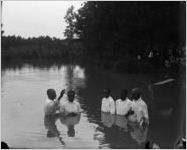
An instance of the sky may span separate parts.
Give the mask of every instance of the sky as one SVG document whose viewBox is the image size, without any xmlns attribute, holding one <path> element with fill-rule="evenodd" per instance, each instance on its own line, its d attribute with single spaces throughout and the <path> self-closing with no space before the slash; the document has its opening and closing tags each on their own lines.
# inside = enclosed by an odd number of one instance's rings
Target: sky
<svg viewBox="0 0 187 150">
<path fill-rule="evenodd" d="M 66 14 L 67 9 L 72 5 L 75 7 L 75 10 L 79 9 L 84 1 L 5 1 L 3 2 L 2 17 L 2 21 L 3 25 L 2 29 L 5 31 L 4 35 L 14 35 L 18 36 L 18 35 L 25 38 L 31 37 L 46 36 L 54 37 L 62 39 L 64 38 L 64 34 L 63 33 L 65 30 L 67 24 L 65 22 L 64 17 Z"/>
</svg>

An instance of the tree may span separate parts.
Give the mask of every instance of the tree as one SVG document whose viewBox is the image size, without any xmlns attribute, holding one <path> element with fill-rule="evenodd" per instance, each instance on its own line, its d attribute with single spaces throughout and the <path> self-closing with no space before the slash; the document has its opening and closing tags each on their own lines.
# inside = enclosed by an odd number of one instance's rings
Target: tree
<svg viewBox="0 0 187 150">
<path fill-rule="evenodd" d="M 185 21 L 178 21 L 181 20 L 185 20 L 186 3 L 182 2 L 146 2 L 128 1 L 124 2 L 120 1 L 115 2 L 93 1 L 89 1 L 84 3 L 77 13 L 73 13 L 73 8 L 68 9 L 67 13 L 66 18 L 68 25 L 66 30 L 67 34 L 65 35 L 72 35 L 68 37 L 70 37 L 74 34 L 83 41 L 86 47 L 87 51 L 91 56 L 96 55 L 99 59 L 114 60 L 124 59 L 129 55 L 128 60 L 135 58 L 139 54 L 144 55 L 145 51 L 147 47 L 155 52 L 155 48 L 159 48 L 159 52 L 160 54 L 167 50 L 169 47 L 178 46 L 180 45 L 185 46 L 185 31 L 186 33 L 185 25 L 186 27 Z"/>
<path fill-rule="evenodd" d="M 74 26 L 75 22 L 75 15 L 76 15 L 74 11 L 74 7 L 72 6 L 69 8 L 68 8 L 67 12 L 64 18 L 66 23 L 68 24 L 68 25 L 65 30 L 64 35 L 67 39 L 73 39 L 75 34 L 75 24 Z"/>
<path fill-rule="evenodd" d="M 1 22 L 1 36 L 3 36 L 4 32 L 3 28 L 2 30 L 3 25 Z M 3 5 L 3 1 L 1 1 L 1 19 L 2 17 L 2 13 Z"/>
</svg>

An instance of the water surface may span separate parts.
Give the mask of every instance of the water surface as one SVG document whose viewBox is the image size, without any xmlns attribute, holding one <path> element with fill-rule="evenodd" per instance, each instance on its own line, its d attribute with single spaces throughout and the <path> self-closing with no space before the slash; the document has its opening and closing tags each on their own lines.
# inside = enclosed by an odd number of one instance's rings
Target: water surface
<svg viewBox="0 0 187 150">
<path fill-rule="evenodd" d="M 62 64 L 47 66 L 25 64 L 18 67 L 6 67 L 2 69 L 1 112 L 1 134 L 2 140 L 7 142 L 10 147 L 15 148 L 144 148 L 146 140 L 151 140 L 155 142 L 162 148 L 173 148 L 173 145 L 178 136 L 185 133 L 185 114 L 186 110 L 185 89 L 185 75 L 171 76 L 143 74 L 121 74 L 113 73 L 109 71 L 105 71 L 91 65 L 67 64 Z M 138 126 L 128 123 L 124 117 L 100 113 L 100 109 L 102 94 L 102 89 L 108 86 L 112 91 L 112 95 L 116 100 L 120 94 L 120 90 L 124 88 L 131 89 L 135 87 L 139 87 L 143 89 L 144 99 L 148 105 L 150 121 L 150 126 L 142 131 Z M 57 137 L 47 137 L 47 130 L 45 126 L 44 109 L 44 102 L 46 98 L 46 90 L 53 87 L 59 95 L 61 89 L 74 89 L 83 111 L 79 119 L 75 118 L 66 119 L 56 118 L 55 126 L 60 133 L 66 146 L 62 146 Z M 158 86 L 152 86 L 152 84 L 172 77 L 176 81 Z M 74 136 L 68 136 L 74 132 Z"/>
</svg>

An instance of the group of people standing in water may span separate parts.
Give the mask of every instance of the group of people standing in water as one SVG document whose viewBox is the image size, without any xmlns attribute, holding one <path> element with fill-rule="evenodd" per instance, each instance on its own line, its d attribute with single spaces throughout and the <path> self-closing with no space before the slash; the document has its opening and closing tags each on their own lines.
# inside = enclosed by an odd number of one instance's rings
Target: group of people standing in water
<svg viewBox="0 0 187 150">
<path fill-rule="evenodd" d="M 141 126 L 150 124 L 149 123 L 149 120 L 147 104 L 142 100 L 142 94 L 140 89 L 139 88 L 135 88 L 131 90 L 130 94 L 128 94 L 128 90 L 125 89 L 121 91 L 121 97 L 115 101 L 114 100 L 111 95 L 111 93 L 110 89 L 104 89 L 104 97 L 102 98 L 101 111 L 107 113 L 115 114 L 117 115 L 121 115 L 125 117 L 130 121 L 139 123 Z M 128 96 L 129 95 L 131 96 Z"/>
<path fill-rule="evenodd" d="M 119 115 L 124 117 L 128 120 L 132 122 L 137 122 L 140 126 L 144 126 L 149 124 L 148 110 L 147 107 L 146 103 L 142 100 L 142 97 L 141 90 L 137 88 L 131 90 L 130 95 L 130 99 L 129 97 L 128 90 L 125 89 L 121 91 L 121 97 L 115 101 L 114 100 L 111 95 L 111 93 L 110 89 L 104 89 L 104 97 L 102 98 L 101 111 L 101 112 Z M 67 98 L 66 98 L 60 103 L 61 98 L 64 97 L 65 90 L 61 91 L 59 96 L 57 99 L 56 91 L 53 89 L 48 89 L 47 92 L 47 98 L 45 102 L 44 110 L 45 112 L 45 116 L 52 116 L 52 118 L 56 118 L 56 114 L 57 115 L 68 117 L 68 116 L 71 117 L 79 115 L 81 113 L 81 109 L 80 104 L 76 99 L 75 101 L 75 93 L 72 89 L 67 92 Z"/>
<path fill-rule="evenodd" d="M 65 92 L 65 90 L 62 90 L 59 97 L 56 100 L 56 93 L 54 89 L 48 89 L 47 92 L 47 98 L 45 102 L 45 108 L 44 106 L 45 115 L 55 115 L 57 112 L 58 110 L 58 113 L 65 116 L 72 115 L 76 115 L 80 113 L 81 111 L 80 105 L 78 101 L 75 100 L 75 92 L 73 90 L 69 90 L 67 94 L 67 100 L 66 100 L 61 103 L 60 104 L 60 100 L 63 96 Z"/>
<path fill-rule="evenodd" d="M 45 100 L 44 109 L 45 115 L 44 120 L 44 124 L 47 130 L 47 137 L 58 137 L 59 141 L 63 144 L 61 145 L 65 145 L 64 141 L 63 141 L 61 136 L 55 124 L 56 120 L 59 118 L 61 123 L 66 125 L 68 130 L 66 134 L 70 137 L 76 136 L 75 135 L 74 125 L 78 123 L 80 119 L 80 114 L 81 110 L 79 102 L 75 100 L 75 93 L 73 90 L 69 90 L 67 94 L 67 98 L 65 98 L 60 104 L 60 100 L 64 97 L 65 91 L 66 90 L 62 90 L 60 93 L 59 97 L 57 99 L 56 91 L 53 89 L 48 89 L 47 92 L 47 99 Z"/>
<path fill-rule="evenodd" d="M 142 100 L 142 94 L 140 89 L 139 88 L 135 88 L 131 90 L 130 95 L 130 99 L 128 95 L 128 90 L 125 89 L 121 91 L 121 97 L 115 101 L 114 100 L 111 95 L 111 93 L 110 89 L 104 89 L 104 97 L 102 98 L 101 111 L 103 112 L 125 116 L 127 119 L 133 122 L 137 122 L 141 125 L 146 124 L 144 125 L 149 125 L 149 120 L 148 111 L 146 103 Z M 44 111 L 45 109 L 45 115 L 51 115 L 56 114 L 57 111 L 59 111 L 59 114 L 66 116 L 71 115 L 76 115 L 80 113 L 81 112 L 81 108 L 79 102 L 75 100 L 75 92 L 72 90 L 68 91 L 67 96 L 67 100 L 66 100 L 61 103 L 60 104 L 60 100 L 63 96 L 66 90 L 62 90 L 59 97 L 56 100 L 56 93 L 54 89 L 48 89 L 47 91 L 47 95 L 48 97 L 45 102 L 45 106 Z"/>
<path fill-rule="evenodd" d="M 55 120 L 60 116 L 60 121 L 64 124 L 66 124 L 68 128 L 68 132 L 67 132 L 69 136 L 74 136 L 75 134 L 74 125 L 80 121 L 80 116 L 81 111 L 80 103 L 76 100 L 75 96 L 75 92 L 73 90 L 69 90 L 67 93 L 67 98 L 65 98 L 61 103 L 60 100 L 64 97 L 65 91 L 66 90 L 62 90 L 58 98 L 54 89 L 48 89 L 47 92 L 47 99 L 46 99 L 44 108 L 45 116 L 44 123 L 48 131 L 47 136 L 51 136 L 49 134 L 53 132 L 54 135 L 58 137 L 60 141 L 63 145 L 65 144 L 60 136 L 55 124 Z M 101 111 L 102 113 L 120 116 L 124 118 L 130 122 L 135 123 L 139 126 L 144 128 L 144 129 L 148 127 L 149 123 L 148 107 L 144 100 L 142 98 L 142 93 L 140 89 L 139 88 L 135 88 L 133 89 L 129 92 L 125 89 L 121 91 L 121 95 L 119 99 L 116 100 L 116 101 L 112 98 L 110 89 L 106 88 L 103 93 L 104 93 L 104 95 L 101 101 Z M 151 144 L 154 146 L 150 146 L 149 147 L 150 143 L 147 144 L 149 148 L 154 148 L 155 144 Z M 186 141 L 181 144 L 183 146 L 178 146 L 180 147 L 184 147 L 184 144 Z M 78 119 L 73 118 L 73 122 L 71 119 L 72 117 L 77 117 Z M 160 148 L 157 146 L 156 144 L 156 148 Z M 76 123 L 75 122 L 74 120 L 76 120 Z"/>
</svg>

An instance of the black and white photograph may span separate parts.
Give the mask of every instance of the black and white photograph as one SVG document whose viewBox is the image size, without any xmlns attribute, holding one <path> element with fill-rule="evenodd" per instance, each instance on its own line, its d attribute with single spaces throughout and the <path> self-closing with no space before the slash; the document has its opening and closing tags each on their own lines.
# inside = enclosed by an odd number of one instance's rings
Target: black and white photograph
<svg viewBox="0 0 187 150">
<path fill-rule="evenodd" d="M 186 149 L 186 1 L 59 1 L 1 1 L 1 149 Z"/>
</svg>

